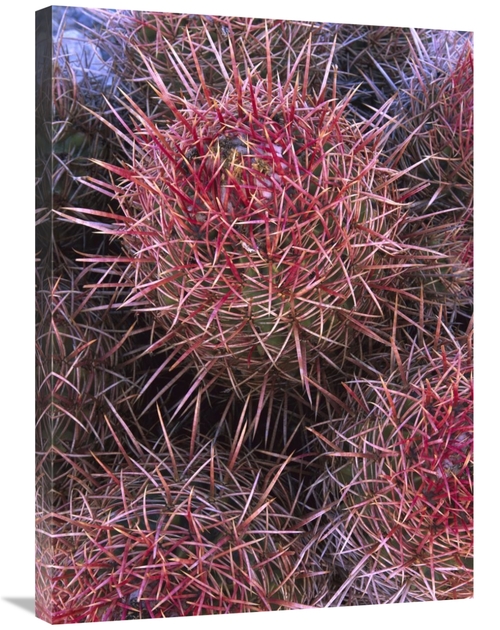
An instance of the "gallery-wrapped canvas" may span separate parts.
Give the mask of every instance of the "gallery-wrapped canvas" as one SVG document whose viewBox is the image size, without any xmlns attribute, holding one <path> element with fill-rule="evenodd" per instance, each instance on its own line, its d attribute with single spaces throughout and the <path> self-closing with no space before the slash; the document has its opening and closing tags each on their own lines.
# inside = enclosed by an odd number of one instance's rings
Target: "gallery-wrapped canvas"
<svg viewBox="0 0 500 630">
<path fill-rule="evenodd" d="M 36 249 L 36 615 L 54 624 L 461 599 L 473 596 L 473 339 L 473 40 L 470 32 L 138 11 L 50 7 L 36 13 Z"/>
</svg>

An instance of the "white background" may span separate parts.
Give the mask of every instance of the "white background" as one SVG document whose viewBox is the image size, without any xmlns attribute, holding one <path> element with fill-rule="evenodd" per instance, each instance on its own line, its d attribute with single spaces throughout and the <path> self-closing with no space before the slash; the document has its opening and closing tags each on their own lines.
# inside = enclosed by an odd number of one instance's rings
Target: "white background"
<svg viewBox="0 0 500 630">
<path fill-rule="evenodd" d="M 467 30 L 475 32 L 475 245 L 476 359 L 475 458 L 476 540 L 475 599 L 464 601 L 238 615 L 211 617 L 127 622 L 99 623 L 91 627 L 155 628 L 164 627 L 180 630 L 239 627 L 243 629 L 255 626 L 301 628 L 308 625 L 317 628 L 341 627 L 378 629 L 491 628 L 498 624 L 499 577 L 499 468 L 500 382 L 498 330 L 500 233 L 498 189 L 500 177 L 498 45 L 500 38 L 496 17 L 486 13 L 486 3 L 419 0 L 412 2 L 353 1 L 339 2 L 312 0 L 300 3 L 271 0 L 252 0 L 247 4 L 221 0 L 123 1 L 111 0 L 107 2 L 66 2 L 70 5 L 277 18 Z M 2 8 L 0 100 L 2 113 L 0 124 L 0 486 L 0 625 L 5 628 L 39 628 L 46 624 L 34 617 L 34 324 L 34 38 L 35 11 L 48 6 L 40 2 L 11 2 Z"/>
</svg>

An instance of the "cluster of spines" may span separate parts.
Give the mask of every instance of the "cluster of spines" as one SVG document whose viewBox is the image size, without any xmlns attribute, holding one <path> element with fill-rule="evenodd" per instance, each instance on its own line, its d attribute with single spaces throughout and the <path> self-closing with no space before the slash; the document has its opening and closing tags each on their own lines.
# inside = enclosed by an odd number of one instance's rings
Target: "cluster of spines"
<svg viewBox="0 0 500 630">
<path fill-rule="evenodd" d="M 181 133 L 174 141 L 177 150 L 171 175 L 179 182 L 190 176 L 195 185 L 180 191 L 184 197 L 195 198 L 208 186 L 195 176 L 198 164 L 211 160 L 225 175 L 226 201 L 234 206 L 235 188 L 254 185 L 256 179 L 269 185 L 270 163 L 259 153 L 248 159 L 244 141 L 232 132 L 233 121 L 212 146 L 209 159 L 196 145 L 197 128 L 190 124 L 182 126 L 193 112 L 192 103 L 196 100 L 203 118 L 220 104 L 228 103 L 228 84 L 233 83 L 235 108 L 239 115 L 247 109 L 251 118 L 260 110 L 257 94 L 265 95 L 276 111 L 269 111 L 270 130 L 287 128 L 287 108 L 278 104 L 288 98 L 297 119 L 308 109 L 321 113 L 330 98 L 340 117 L 345 114 L 349 122 L 344 128 L 363 129 L 361 145 L 368 137 L 380 139 L 375 157 L 383 180 L 392 180 L 398 193 L 377 192 L 383 206 L 389 199 L 401 208 L 394 231 L 372 235 L 385 243 L 380 248 L 388 260 L 367 262 L 375 269 L 385 266 L 386 272 L 371 285 L 373 270 L 369 270 L 372 310 L 352 341 L 339 337 L 339 345 L 345 345 L 340 358 L 325 350 L 312 362 L 301 341 L 290 336 L 291 355 L 299 365 L 298 374 L 284 366 L 278 379 L 270 373 L 256 389 L 236 395 L 241 375 L 235 371 L 228 390 L 216 389 L 227 368 L 211 371 L 204 356 L 193 362 L 195 354 L 183 340 L 185 351 L 180 353 L 170 339 L 165 358 L 160 355 L 143 379 L 139 396 L 125 396 L 127 404 L 103 420 L 101 441 L 110 439 L 119 444 L 116 470 L 129 470 L 131 457 L 123 443 L 133 435 L 144 435 L 146 422 L 149 429 L 155 406 L 190 432 L 189 458 L 195 458 L 195 450 L 204 448 L 198 440 L 205 414 L 217 419 L 219 433 L 229 431 L 234 448 L 246 441 L 262 439 L 267 453 L 282 448 L 284 453 L 305 443 L 303 429 L 317 419 L 312 429 L 324 436 L 331 419 L 345 415 L 347 425 L 353 416 L 347 413 L 354 401 L 362 401 L 361 380 L 348 383 L 353 370 L 371 376 L 375 373 L 387 375 L 389 367 L 400 366 L 406 361 L 401 343 L 414 335 L 420 342 L 430 334 L 437 338 L 451 324 L 456 332 L 472 306 L 471 251 L 472 244 L 471 151 L 471 102 L 472 50 L 468 43 L 464 63 L 445 64 L 444 71 L 452 67 L 453 90 L 461 90 L 468 108 L 456 124 L 466 124 L 457 135 L 463 157 L 428 155 L 429 140 L 421 120 L 437 110 L 442 123 L 447 117 L 444 106 L 434 103 L 437 83 L 434 76 L 423 87 L 429 97 L 426 102 L 408 77 L 427 62 L 423 50 L 433 48 L 432 34 L 401 29 L 386 29 L 228 19 L 98 12 L 94 15 L 110 28 L 96 35 L 96 43 L 111 56 L 127 59 L 125 71 L 117 65 L 113 68 L 130 97 L 117 98 L 111 93 L 106 112 L 98 111 L 95 120 L 103 134 L 113 137 L 114 157 L 107 174 L 91 182 L 94 193 L 129 194 L 123 180 L 139 176 L 150 184 L 149 172 L 141 172 L 138 161 L 123 167 L 132 152 L 148 150 L 147 134 L 160 153 L 168 149 L 159 130 L 181 129 Z M 318 574 L 318 584 L 323 584 L 324 564 L 307 569 L 309 592 L 315 592 L 314 598 L 296 594 L 293 604 L 332 605 L 342 603 L 367 603 L 470 596 L 470 552 L 463 551 L 468 563 L 461 572 L 457 564 L 443 570 L 458 576 L 456 586 L 447 589 L 440 581 L 434 591 L 425 572 L 404 582 L 396 592 L 390 579 L 377 579 L 373 565 L 377 557 L 396 575 L 394 558 L 374 551 L 372 542 L 361 538 L 353 548 L 355 517 L 347 522 L 343 510 L 354 487 L 338 496 L 338 486 L 345 478 L 345 465 L 329 467 L 330 488 L 327 501 L 323 481 L 315 480 L 308 491 L 300 493 L 302 523 L 313 524 L 307 536 L 311 549 L 322 548 L 321 557 L 344 584 L 330 583 L 330 594 L 313 585 L 312 576 Z M 68 162 L 72 176 L 63 178 L 63 194 L 72 210 L 61 208 L 59 214 L 72 233 L 67 240 L 76 243 L 75 225 L 90 234 L 97 232 L 120 236 L 109 225 L 123 221 L 114 204 L 112 213 L 103 207 L 86 210 L 81 207 L 91 199 L 83 194 L 80 161 L 95 150 L 80 152 L 76 163 L 72 136 L 75 120 L 90 120 L 75 90 L 79 87 L 60 72 L 55 83 L 57 111 L 73 155 Z M 145 311 L 158 310 L 149 300 L 153 290 L 155 259 L 146 243 L 144 222 L 136 217 L 126 225 L 137 244 L 136 250 L 108 256 L 93 252 L 84 256 L 94 275 L 91 283 L 118 291 L 123 309 L 135 308 L 137 317 L 142 318 Z M 44 587 L 47 607 L 43 615 L 50 620 L 73 611 L 75 620 L 156 615 L 139 590 L 131 589 L 124 601 L 109 599 L 98 605 L 78 612 L 78 597 L 63 588 L 56 616 L 48 580 Z M 384 103 L 408 82 L 411 104 L 425 102 L 427 110 L 414 112 L 414 117 L 402 124 L 403 138 L 389 125 L 381 129 L 382 120 L 397 119 L 397 105 Z M 140 336 L 141 365 L 146 365 L 149 354 L 157 355 L 166 334 L 159 309 L 146 326 L 154 328 L 150 335 Z M 317 446 L 299 458 L 300 463 L 294 470 L 301 490 L 317 469 L 318 460 L 311 461 Z M 297 164 L 309 171 L 309 182 L 317 176 L 308 156 L 314 142 L 294 137 Z M 199 225 L 190 225 L 175 211 L 181 239 L 188 240 L 188 228 L 194 232 L 189 239 L 202 243 L 210 237 L 209 220 L 200 226 L 206 230 L 198 235 Z M 75 467 L 74 480 L 93 462 L 71 455 L 65 460 Z M 242 258 L 259 270 L 252 258 L 257 248 L 243 236 Z M 286 149 L 274 137 L 269 142 L 273 165 Z M 424 171 L 413 168 L 415 163 L 422 161 L 433 168 L 430 187 Z M 102 451 L 99 460 L 105 463 L 104 474 L 113 470 L 112 458 L 117 455 L 112 448 L 108 460 Z M 172 279 L 182 289 L 184 264 L 173 266 L 179 277 Z M 228 305 L 219 299 L 211 323 L 215 321 Z M 175 387 L 189 377 L 179 400 L 173 400 Z M 335 529 L 335 550 L 323 545 Z M 267 350 L 275 352 L 275 340 L 267 333 Z M 383 311 L 382 323 L 374 328 L 370 323 Z M 60 163 L 64 165 L 66 145 L 60 144 Z M 344 244 L 348 250 L 359 246 L 346 237 Z M 179 614 L 198 614 L 202 610 L 193 608 Z M 328 513 L 329 525 L 322 530 L 321 522 Z M 381 47 L 377 50 L 364 46 L 368 41 Z M 458 173 L 459 180 L 445 181 L 446 177 Z M 138 265 L 151 274 L 140 277 Z M 104 450 L 99 442 L 93 443 L 96 452 Z M 321 63 L 311 64 L 313 52 Z M 366 86 L 352 92 L 358 81 Z M 470 526 L 472 516 L 468 512 L 464 518 Z M 61 545 L 61 559 L 69 550 Z M 409 177 L 403 180 L 396 171 L 402 171 Z M 423 589 L 418 581 L 422 575 L 426 585 Z M 109 159 L 105 153 L 100 153 L 100 161 Z M 170 308 L 172 297 L 167 297 L 166 309 Z M 360 278 L 358 269 L 352 269 L 356 279 Z M 273 186 L 263 193 L 274 195 Z M 124 289 L 133 290 L 127 300 Z M 273 93 L 274 82 L 282 88 Z M 229 149 L 224 148 L 224 138 L 228 139 Z M 319 241 L 313 228 L 313 242 Z M 380 110 L 372 115 L 370 106 Z M 90 100 L 91 108 L 101 107 Z M 41 516 L 42 530 L 47 521 Z M 214 606 L 210 612 L 223 612 Z M 469 538 L 463 537 L 464 550 Z M 445 554 L 436 558 L 444 563 Z M 249 101 L 243 103 L 248 89 Z M 87 241 L 82 248 L 89 252 Z M 262 339 L 262 326 L 257 332 Z M 140 535 L 150 536 L 145 529 Z M 148 204 L 147 194 L 141 198 Z"/>
<path fill-rule="evenodd" d="M 314 443 L 325 468 L 317 482 L 324 497 L 337 497 L 339 506 L 331 538 L 322 541 L 349 577 L 330 601 L 338 606 L 347 596 L 355 603 L 394 601 L 419 601 L 471 597 L 473 577 L 473 416 L 473 389 L 470 338 L 457 339 L 452 336 L 441 346 L 426 345 L 408 348 L 400 365 L 389 378 L 380 376 L 378 380 L 362 378 L 347 384 L 352 405 L 351 413 L 312 428 Z"/>
</svg>

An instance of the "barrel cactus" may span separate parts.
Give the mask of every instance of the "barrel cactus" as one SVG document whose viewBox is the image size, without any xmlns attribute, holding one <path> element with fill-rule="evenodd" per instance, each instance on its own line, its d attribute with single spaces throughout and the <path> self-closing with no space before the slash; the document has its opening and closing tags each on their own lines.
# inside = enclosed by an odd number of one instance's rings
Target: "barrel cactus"
<svg viewBox="0 0 500 630">
<path fill-rule="evenodd" d="M 326 23 L 284 20 L 138 11 L 92 9 L 88 11 L 100 25 L 99 46 L 114 60 L 113 69 L 120 76 L 131 80 L 144 91 L 150 90 L 150 73 L 142 61 L 144 56 L 151 60 L 167 86 L 173 91 L 182 90 L 182 83 L 175 67 L 181 61 L 184 67 L 192 76 L 197 77 L 199 68 L 211 89 L 223 93 L 227 85 L 227 77 L 222 66 L 231 62 L 232 54 L 239 69 L 243 71 L 250 58 L 254 66 L 261 64 L 259 70 L 263 77 L 271 73 L 274 82 L 286 83 L 292 68 L 308 73 L 309 84 L 308 88 L 311 93 L 321 87 L 325 71 L 328 66 L 331 83 L 338 70 L 334 65 L 339 46 L 335 44 L 337 33 L 336 25 Z M 359 35 L 355 33 L 351 39 L 357 39 Z"/>
<path fill-rule="evenodd" d="M 128 11 L 89 10 L 86 36 L 61 23 L 54 51 L 50 130 L 39 143 L 38 248 L 46 277 L 38 283 L 36 614 L 53 624 L 471 597 L 472 591 L 472 342 L 452 335 L 468 335 L 472 327 L 472 48 L 470 35 L 420 30 Z M 55 169 L 44 168 L 53 154 Z"/>
<path fill-rule="evenodd" d="M 327 572 L 319 559 L 305 545 L 291 494 L 283 485 L 282 474 L 286 464 L 270 465 L 251 452 L 245 452 L 235 445 L 230 449 L 209 440 L 196 444 L 195 452 L 190 456 L 190 444 L 172 440 L 165 434 L 161 451 L 139 452 L 142 457 L 132 456 L 125 443 L 119 445 L 124 454 L 113 467 L 101 464 L 99 455 L 92 461 L 75 466 L 72 497 L 56 513 L 40 514 L 38 520 L 37 575 L 39 586 L 38 615 L 54 623 L 168 617 L 301 608 L 315 605 L 325 594 Z"/>
<path fill-rule="evenodd" d="M 98 285 L 84 290 L 85 283 L 90 281 L 89 275 L 55 249 L 51 260 L 56 263 L 52 274 L 41 264 L 37 274 L 36 329 L 36 434 L 37 484 L 49 512 L 66 499 L 68 473 L 71 469 L 71 459 L 85 457 L 93 450 L 104 452 L 114 444 L 113 432 L 104 418 L 105 413 L 111 421 L 119 414 L 129 410 L 140 390 L 141 379 L 132 365 L 126 368 L 127 356 L 134 345 L 134 325 L 123 311 L 117 316 L 111 315 L 114 291 L 104 289 Z M 120 434 L 125 430 L 118 428 Z"/>
<path fill-rule="evenodd" d="M 474 101 L 473 92 L 474 57 L 471 33 L 461 33 L 445 31 L 429 33 L 425 38 L 413 30 L 413 42 L 409 69 L 401 73 L 399 99 L 399 114 L 404 121 L 398 139 L 406 144 L 406 149 L 401 154 L 400 168 L 409 168 L 423 189 L 419 196 L 421 207 L 438 202 L 440 208 L 455 207 L 460 209 L 461 216 L 470 221 L 473 201 L 473 148 L 474 130 L 473 109 Z"/>
<path fill-rule="evenodd" d="M 348 601 L 353 604 L 437 600 L 472 597 L 473 567 L 473 395 L 472 364 L 469 343 L 447 341 L 439 348 L 412 349 L 411 355 L 389 379 L 377 381 L 361 380 L 350 384 L 354 412 L 340 421 L 332 421 L 322 434 L 317 433 L 316 445 L 326 454 L 326 469 L 322 478 L 325 497 L 337 496 L 340 503 L 334 534 L 328 542 L 333 563 L 342 565 L 348 577 L 331 601 L 337 604 Z"/>
<path fill-rule="evenodd" d="M 198 369 L 220 374 L 220 382 L 242 395 L 273 381 L 302 386 L 309 393 L 321 360 L 340 369 L 359 336 L 387 343 L 391 323 L 383 304 L 403 282 L 408 269 L 420 264 L 421 251 L 400 239 L 405 214 L 394 183 L 398 176 L 385 166 L 382 151 L 387 129 L 382 109 L 372 119 L 355 123 L 349 116 L 349 101 L 324 100 L 324 91 L 311 99 L 292 75 L 284 86 L 262 78 L 254 66 L 242 77 L 236 64 L 220 67 L 228 82 L 224 94 L 213 94 L 200 71 L 198 88 L 192 76 L 176 65 L 186 95 L 178 96 L 168 90 L 151 61 L 143 57 L 160 100 L 169 108 L 169 115 L 149 116 L 129 99 L 128 108 L 137 121 L 134 127 L 115 128 L 129 157 L 122 166 L 99 162 L 114 178 L 112 182 L 91 180 L 90 184 L 114 197 L 120 210 L 107 213 L 78 209 L 79 221 L 117 237 L 123 245 L 135 286 L 126 303 L 153 314 L 158 337 L 150 349 L 166 348 L 172 368 L 189 359 Z"/>
</svg>

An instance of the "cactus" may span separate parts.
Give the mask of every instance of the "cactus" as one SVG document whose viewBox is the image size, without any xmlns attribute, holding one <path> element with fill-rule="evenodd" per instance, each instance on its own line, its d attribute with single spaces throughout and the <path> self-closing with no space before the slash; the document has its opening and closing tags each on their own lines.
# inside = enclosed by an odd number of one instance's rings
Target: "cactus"
<svg viewBox="0 0 500 630">
<path fill-rule="evenodd" d="M 400 114 L 404 121 L 398 138 L 407 146 L 400 154 L 399 169 L 409 168 L 418 182 L 425 185 L 418 197 L 421 201 L 419 207 L 424 209 L 438 200 L 440 207 L 456 207 L 463 220 L 470 220 L 472 209 L 473 161 L 473 53 L 471 33 L 435 32 L 423 41 L 417 32 L 412 30 L 414 40 L 411 57 L 411 71 L 402 72 L 399 98 Z"/>
<path fill-rule="evenodd" d="M 92 449 L 105 451 L 113 437 L 102 417 L 105 412 L 110 417 L 122 410 L 127 410 L 139 393 L 141 380 L 134 367 L 126 368 L 127 354 L 133 346 L 134 324 L 128 321 L 125 312 L 116 317 L 110 315 L 115 297 L 112 291 L 103 289 L 98 284 L 87 290 L 82 289 L 90 280 L 89 271 L 82 271 L 56 250 L 53 257 L 56 262 L 53 276 L 39 272 L 37 291 L 36 368 L 36 440 L 37 464 L 49 502 L 53 505 L 64 495 L 67 471 L 70 466 L 68 458 L 86 453 Z"/>
<path fill-rule="evenodd" d="M 473 390 L 470 340 L 447 339 L 438 347 L 412 348 L 407 359 L 389 379 L 374 381 L 361 379 L 347 385 L 352 393 L 353 413 L 316 431 L 316 444 L 326 455 L 326 470 L 321 478 L 324 497 L 337 497 L 340 502 L 334 527 L 335 535 L 328 543 L 332 561 L 341 565 L 349 577 L 329 601 L 338 605 L 346 598 L 352 603 L 387 603 L 393 601 L 420 601 L 472 597 L 473 537 L 473 471 Z"/>
<path fill-rule="evenodd" d="M 220 64 L 229 66 L 233 55 L 239 71 L 243 73 L 249 58 L 254 66 L 260 65 L 259 71 L 262 77 L 272 77 L 273 82 L 287 83 L 291 72 L 308 76 L 308 88 L 311 93 L 320 90 L 326 69 L 328 76 L 328 91 L 331 92 L 335 69 L 331 62 L 336 53 L 334 24 L 303 22 L 275 19 L 264 19 L 137 11 L 89 10 L 90 14 L 101 26 L 98 43 L 115 62 L 113 67 L 116 73 L 134 82 L 145 93 L 150 94 L 150 73 L 143 61 L 144 57 L 149 59 L 170 90 L 178 93 L 184 86 L 175 67 L 181 62 L 187 73 L 196 78 L 201 70 L 203 81 L 221 96 L 227 85 L 227 77 Z"/>
<path fill-rule="evenodd" d="M 299 527 L 291 494 L 283 485 L 281 477 L 288 460 L 279 465 L 269 465 L 252 452 L 246 452 L 237 445 L 227 450 L 221 443 L 206 439 L 189 456 L 189 444 L 171 440 L 165 431 L 162 449 L 152 451 L 134 444 L 140 459 L 129 455 L 130 445 L 119 445 L 123 455 L 110 467 L 102 463 L 99 455 L 74 471 L 73 492 L 67 503 L 54 514 L 40 514 L 38 519 L 37 574 L 39 585 L 38 615 L 54 624 L 140 618 L 164 617 L 301 608 L 314 605 L 325 593 L 327 571 L 319 566 L 322 562 L 303 544 L 304 529 Z M 51 554 L 46 555 L 46 544 L 52 540 Z"/>
<path fill-rule="evenodd" d="M 421 30 L 89 9 L 88 40 L 61 28 L 54 55 L 52 94 L 55 171 L 46 176 L 42 150 L 39 157 L 38 248 L 46 274 L 38 285 L 37 500 L 37 615 L 53 623 L 111 620 L 467 597 L 472 593 L 472 341 L 457 337 L 472 329 L 472 50 L 470 36 Z M 56 193 L 54 205 L 46 191 L 50 178 Z M 105 73 L 99 84 L 91 77 L 100 67 Z M 97 66 L 84 53 L 92 50 L 98 55 Z"/>
<path fill-rule="evenodd" d="M 235 64 L 220 71 L 230 80 L 223 95 L 215 98 L 200 73 L 201 90 L 196 88 L 192 78 L 176 67 L 187 94 L 182 98 L 169 91 L 154 68 L 145 58 L 157 95 L 170 110 L 169 118 L 151 117 L 128 100 L 129 111 L 138 119 L 135 128 L 116 129 L 129 151 L 128 162 L 122 166 L 98 162 L 118 179 L 111 184 L 93 179 L 89 183 L 115 197 L 122 213 L 99 213 L 104 221 L 87 220 L 94 212 L 76 209 L 80 222 L 119 238 L 130 261 L 137 287 L 126 303 L 154 313 L 156 329 L 165 331 L 150 349 L 167 348 L 173 368 L 189 358 L 199 369 L 220 374 L 220 380 L 243 396 L 246 391 L 260 390 L 267 380 L 304 386 L 310 398 L 311 374 L 325 357 L 340 370 L 351 345 L 361 334 L 388 344 L 386 311 L 382 303 L 404 282 L 409 269 L 423 264 L 421 252 L 399 238 L 405 218 L 394 183 L 398 175 L 385 167 L 380 156 L 386 132 L 382 109 L 368 121 L 353 123 L 347 118 L 348 101 L 305 98 L 292 76 L 284 87 L 260 78 L 256 67 L 250 67 L 244 79 Z"/>
</svg>

